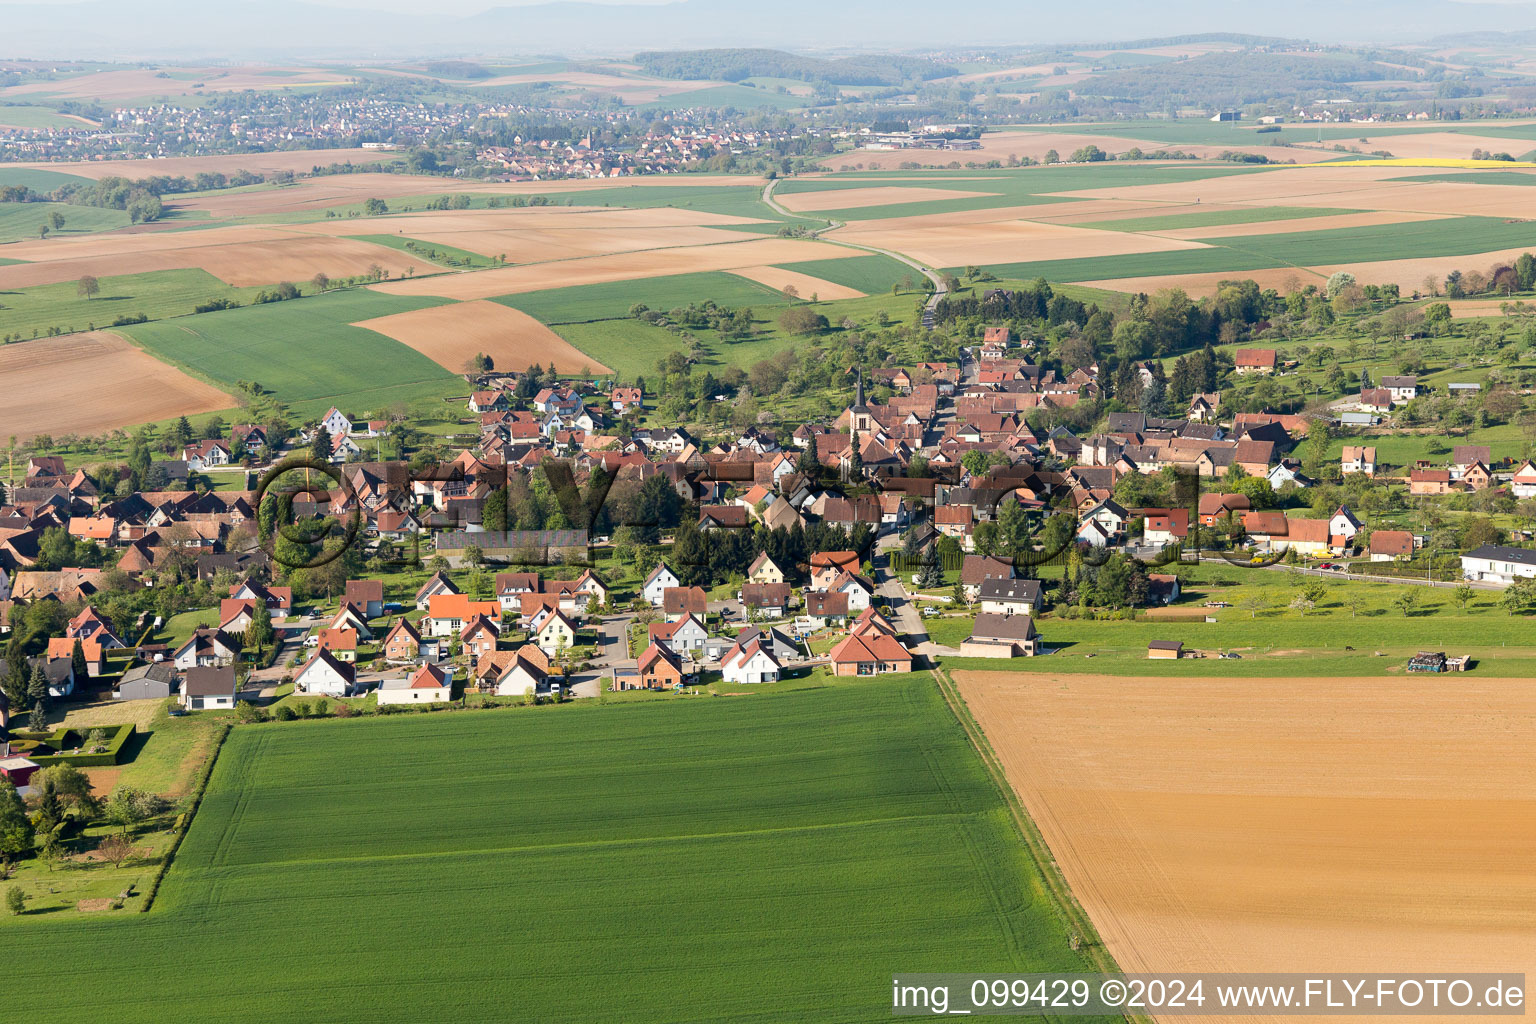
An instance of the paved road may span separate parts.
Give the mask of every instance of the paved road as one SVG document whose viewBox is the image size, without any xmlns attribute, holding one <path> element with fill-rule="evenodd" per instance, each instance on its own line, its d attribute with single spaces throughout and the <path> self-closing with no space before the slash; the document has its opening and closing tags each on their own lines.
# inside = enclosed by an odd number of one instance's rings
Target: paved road
<svg viewBox="0 0 1536 1024">
<path fill-rule="evenodd" d="M 888 569 L 888 557 L 883 564 L 876 566 L 877 596 L 892 607 L 894 623 L 901 632 L 908 636 L 908 648 L 915 648 L 929 641 L 925 626 L 915 604 L 910 598 L 900 579 Z"/>
<path fill-rule="evenodd" d="M 934 326 L 934 310 L 947 291 L 943 279 L 938 272 L 899 252 L 843 240 L 822 237 L 845 226 L 843 222 L 832 220 L 827 227 L 814 232 L 814 237 L 840 245 L 890 257 L 920 272 L 931 282 L 934 288 L 925 305 L 923 315 L 923 326 L 930 331 Z M 785 208 L 773 198 L 773 192 L 782 179 L 776 178 L 767 182 L 762 193 L 762 201 L 777 213 L 787 217 L 797 217 L 802 216 Z"/>
</svg>

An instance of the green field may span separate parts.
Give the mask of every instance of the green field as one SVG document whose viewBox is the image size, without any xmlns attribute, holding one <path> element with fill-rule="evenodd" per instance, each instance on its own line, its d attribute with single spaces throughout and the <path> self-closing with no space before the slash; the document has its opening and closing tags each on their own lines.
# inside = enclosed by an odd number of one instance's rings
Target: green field
<svg viewBox="0 0 1536 1024">
<path fill-rule="evenodd" d="M 889 292 L 893 285 L 898 285 L 910 277 L 915 285 L 923 280 L 919 273 L 903 263 L 883 255 L 873 254 L 854 258 L 811 261 L 778 265 L 785 269 L 816 277 L 870 294 Z"/>
<path fill-rule="evenodd" d="M 1152 232 L 1191 228 L 1290 220 L 1355 213 L 1360 211 L 1343 209 L 1292 207 L 1254 207 L 1226 210 L 1215 210 L 1161 217 L 1151 216 L 1109 221 L 1086 222 L 1080 226 L 1095 229 L 1134 232 Z"/>
<path fill-rule="evenodd" d="M 63 115 L 51 107 L 25 104 L 0 104 L 0 125 L 23 129 L 64 128 L 83 129 L 93 124 Z"/>
<path fill-rule="evenodd" d="M 302 413 L 334 402 L 354 415 L 368 410 L 451 393 L 459 378 L 410 348 L 374 332 L 350 326 L 353 322 L 440 304 L 438 299 L 394 296 L 368 291 L 344 291 L 124 328 L 123 332 L 154 354 L 223 385 L 254 380 Z"/>
<path fill-rule="evenodd" d="M 64 238 L 128 226 L 131 220 L 126 212 L 112 209 L 55 203 L 0 203 L 0 243 L 38 239 L 41 226 L 49 224 L 52 213 L 58 213 L 66 219 L 63 229 L 50 229 L 49 239 Z"/>
<path fill-rule="evenodd" d="M 1509 170 L 1505 171 L 1491 170 L 1489 171 L 1455 172 L 1415 175 L 1388 179 L 1392 181 L 1407 182 L 1450 183 L 1529 186 L 1536 185 L 1536 174 L 1527 171 Z"/>
<path fill-rule="evenodd" d="M 760 1020 L 872 1021 L 889 1019 L 890 976 L 902 970 L 1085 971 L 1089 961 L 1073 951 L 998 792 L 926 673 L 871 682 L 742 697 L 238 727 L 221 754 L 205 799 L 151 913 L 74 917 L 32 914 L 8 920 L 1 941 L 13 1014 L 36 1024 L 79 1020 L 79 1007 L 110 1005 L 116 1021 L 305 1019 L 331 1021 L 607 1021 Z M 68 999 L 53 988 L 61 959 L 72 964 Z M 189 957 L 201 966 L 196 984 L 185 984 Z"/>
<path fill-rule="evenodd" d="M 66 184 L 91 184 L 91 179 L 75 175 L 43 169 L 24 167 L 0 165 L 0 185 L 24 186 L 38 192 L 50 192 Z"/>
<path fill-rule="evenodd" d="M 703 272 L 536 291 L 497 297 L 493 301 L 521 310 L 550 325 L 628 317 L 631 306 L 640 302 L 650 308 L 663 311 L 710 299 L 720 305 L 733 307 L 787 305 L 790 300 L 775 289 L 726 272 Z"/>
<path fill-rule="evenodd" d="M 437 243 L 426 242 L 400 235 L 382 234 L 366 234 L 347 237 L 380 245 L 410 254 L 425 260 L 430 259 L 425 253 L 434 252 L 438 255 L 430 261 L 446 267 L 454 267 L 460 269 L 485 268 L 493 265 L 489 257 L 496 254 L 481 254 Z M 407 242 L 417 246 L 414 250 L 408 247 Z"/>
<path fill-rule="evenodd" d="M 25 338 L 45 334 L 51 326 L 72 331 L 109 326 L 118 317 L 142 314 L 153 319 L 190 314 L 195 305 L 213 298 L 231 298 L 243 301 L 257 290 L 234 288 L 202 270 L 181 269 L 99 278 L 100 294 L 89 300 L 78 295 L 78 282 L 70 281 L 15 290 L 0 290 L 0 337 L 12 334 Z"/>
<path fill-rule="evenodd" d="M 1480 121 L 1464 122 L 1459 126 L 1440 123 L 1330 124 L 1280 124 L 1281 132 L 1257 134 L 1256 125 L 1239 122 L 1214 122 L 1201 118 L 1194 119 L 1004 126 L 1000 130 L 1115 136 L 1176 146 L 1185 145 L 1275 146 L 1281 142 L 1303 143 L 1319 141 L 1356 144 L 1361 137 L 1375 139 L 1385 136 L 1421 134 L 1427 132 L 1447 132 L 1481 136 L 1532 138 L 1536 136 L 1511 134 L 1522 131 L 1520 126 L 1507 127 Z"/>
<path fill-rule="evenodd" d="M 1536 223 L 1488 217 L 1459 217 L 1439 220 L 1369 226 L 1344 230 L 1303 232 L 1201 239 L 1205 248 L 1165 252 L 989 265 L 987 269 L 998 276 L 1025 279 L 1043 278 L 1065 282 L 1140 276 L 1219 272 L 1234 273 L 1289 266 L 1327 265 L 1400 259 L 1406 254 L 1417 256 L 1458 256 L 1529 245 L 1536 249 Z"/>
<path fill-rule="evenodd" d="M 805 107 L 811 101 L 807 98 L 779 93 L 771 89 L 761 89 L 739 84 L 725 84 L 666 96 L 650 103 L 641 105 L 639 109 L 660 109 L 670 111 L 688 107 L 703 107 L 719 109 L 729 107 L 744 111 L 768 108 L 775 110 L 787 110 Z"/>
<path fill-rule="evenodd" d="M 845 221 L 858 221 L 1076 201 L 1050 193 L 1094 189 L 1187 182 L 1234 174 L 1259 173 L 1264 169 L 1217 163 L 1166 165 L 1104 163 L 1091 165 L 1052 166 L 1017 169 L 982 169 L 969 172 L 946 169 L 928 172 L 928 177 L 913 171 L 838 174 L 834 177 L 789 179 L 775 190 L 776 196 L 872 187 L 877 184 L 977 192 L 975 197 L 815 211 L 814 217 Z"/>
</svg>

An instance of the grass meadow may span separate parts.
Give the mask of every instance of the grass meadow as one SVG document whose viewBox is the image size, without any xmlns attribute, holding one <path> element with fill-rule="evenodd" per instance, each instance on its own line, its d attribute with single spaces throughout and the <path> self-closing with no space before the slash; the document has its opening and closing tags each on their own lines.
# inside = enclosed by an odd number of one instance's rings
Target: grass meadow
<svg viewBox="0 0 1536 1024">
<path fill-rule="evenodd" d="M 153 354 L 227 387 L 239 381 L 256 381 L 302 416 L 338 403 L 354 415 L 403 403 L 462 392 L 462 381 L 423 355 L 398 342 L 368 330 L 351 326 L 353 322 L 439 304 L 438 299 L 394 296 L 363 290 L 349 290 L 123 328 L 122 332 Z"/>
<path fill-rule="evenodd" d="M 52 214 L 59 213 L 65 218 L 65 227 L 57 230 L 50 228 L 49 238 L 64 238 L 128 226 L 131 220 L 126 212 L 112 209 L 56 203 L 0 203 L 0 243 L 38 239 L 41 226 L 48 225 Z"/>
<path fill-rule="evenodd" d="M 508 1020 L 572 1021 L 759 1020 L 873 1021 L 886 1019 L 893 971 L 1083 971 L 997 790 L 927 674 L 751 696 L 239 726 L 225 744 L 201 808 L 149 914 L 73 918 L 43 914 L 7 918 L 0 934 L 13 1014 L 37 1024 L 77 1019 L 80 1005 L 112 1005 L 115 1021 L 308 1019 L 333 1021 Z M 72 964 L 69 998 L 61 1000 L 51 985 L 61 958 Z"/>
<path fill-rule="evenodd" d="M 14 333 L 23 338 L 41 336 L 54 326 L 67 333 L 108 326 L 118 317 L 143 315 L 153 319 L 189 315 L 196 304 L 220 297 L 244 302 L 258 290 L 236 288 L 197 268 L 103 277 L 99 278 L 100 293 L 94 298 L 80 297 L 76 280 L 0 291 L 0 337 Z"/>
</svg>

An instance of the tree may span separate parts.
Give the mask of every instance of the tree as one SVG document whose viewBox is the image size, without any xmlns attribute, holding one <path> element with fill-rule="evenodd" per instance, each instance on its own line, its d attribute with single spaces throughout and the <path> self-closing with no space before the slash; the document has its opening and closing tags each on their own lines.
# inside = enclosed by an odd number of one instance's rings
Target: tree
<svg viewBox="0 0 1536 1024">
<path fill-rule="evenodd" d="M 34 704 L 28 719 L 28 729 L 39 732 L 46 732 L 48 724 L 44 701 L 38 700 Z"/>
<path fill-rule="evenodd" d="M 71 660 L 72 670 L 77 680 L 85 680 L 88 675 L 88 667 L 81 639 L 77 637 L 72 645 Z"/>
<path fill-rule="evenodd" d="M 27 902 L 27 898 L 22 888 L 18 884 L 8 887 L 6 894 L 6 902 L 7 908 L 13 916 L 18 916 L 24 912 Z"/>
<path fill-rule="evenodd" d="M 45 701 L 49 695 L 49 689 L 48 680 L 41 663 L 35 665 L 30 676 L 27 694 L 28 700 L 38 703 Z"/>
<path fill-rule="evenodd" d="M 1461 610 L 1465 611 L 1467 607 L 1474 595 L 1474 590 L 1469 586 L 1464 584 L 1453 590 L 1453 598 Z"/>
<path fill-rule="evenodd" d="M 136 825 L 157 813 L 160 805 L 159 798 L 129 786 L 120 786 L 112 794 L 103 807 L 103 816 L 109 823 L 119 825 L 125 834 L 131 826 Z"/>
<path fill-rule="evenodd" d="M 484 555 L 482 550 L 478 545 L 470 544 L 464 548 L 461 556 L 461 560 L 472 567 L 478 567 L 484 564 Z"/>
<path fill-rule="evenodd" d="M 1242 600 L 1241 607 L 1250 611 L 1251 619 L 1255 619 L 1259 611 L 1267 610 L 1270 606 L 1270 599 L 1266 590 L 1258 589 Z"/>
<path fill-rule="evenodd" d="M 264 601 L 257 601 L 253 610 L 250 623 L 245 632 L 245 646 L 249 648 L 262 649 L 275 640 L 275 631 L 272 624 L 271 614 Z"/>
<path fill-rule="evenodd" d="M 93 298 L 100 293 L 100 287 L 98 279 L 92 275 L 84 275 L 78 280 L 77 287 L 77 295 L 89 299 Z"/>
<path fill-rule="evenodd" d="M 124 832 L 106 836 L 98 844 L 97 851 L 104 859 L 118 869 L 134 852 L 132 841 Z"/>
<path fill-rule="evenodd" d="M 807 445 L 801 452 L 797 460 L 796 471 L 807 476 L 814 477 L 820 469 L 817 435 L 813 433 L 809 436 Z"/>
<path fill-rule="evenodd" d="M 333 443 L 330 435 L 323 426 L 317 426 L 311 440 L 309 454 L 311 458 L 323 462 L 328 462 L 333 454 Z"/>
<path fill-rule="evenodd" d="M 778 319 L 779 326 L 790 334 L 806 336 L 822 333 L 829 328 L 829 322 L 825 316 L 818 313 L 808 306 L 793 306 L 781 313 Z"/>
<path fill-rule="evenodd" d="M 508 506 L 508 495 L 505 487 L 498 487 L 487 496 L 482 507 L 482 525 L 486 531 L 495 532 L 503 532 L 507 530 Z"/>
<path fill-rule="evenodd" d="M 1500 602 L 1511 615 L 1528 613 L 1536 609 L 1536 578 L 1521 578 L 1514 581 L 1501 595 Z"/>
<path fill-rule="evenodd" d="M 1357 616 L 1359 612 L 1366 604 L 1366 597 L 1360 588 L 1351 588 L 1345 593 L 1344 602 L 1350 609 L 1352 618 Z"/>
<path fill-rule="evenodd" d="M 1412 615 L 1419 605 L 1419 595 L 1417 589 L 1413 587 L 1406 587 L 1393 598 L 1392 604 L 1401 611 L 1406 618 Z"/>
<path fill-rule="evenodd" d="M 384 201 L 378 198 L 369 198 L 363 202 L 363 213 L 367 216 L 379 216 L 388 213 L 388 206 Z"/>
<path fill-rule="evenodd" d="M 53 230 L 62 230 L 65 225 L 66 220 L 61 212 L 55 210 L 50 213 L 49 219 L 49 223 Z"/>
<path fill-rule="evenodd" d="M 43 769 L 34 775 L 33 787 L 45 797 L 56 799 L 62 808 L 73 810 L 78 818 L 88 818 L 93 817 L 99 808 L 90 780 L 80 769 L 68 764 L 56 764 Z"/>
<path fill-rule="evenodd" d="M 35 829 L 13 784 L 8 780 L 0 780 L 0 860 L 7 865 L 12 864 L 19 857 L 32 851 L 35 841 Z"/>
<path fill-rule="evenodd" d="M 331 282 L 328 276 L 323 272 L 317 272 L 312 278 L 310 282 L 317 292 L 323 292 L 329 289 Z"/>
</svg>

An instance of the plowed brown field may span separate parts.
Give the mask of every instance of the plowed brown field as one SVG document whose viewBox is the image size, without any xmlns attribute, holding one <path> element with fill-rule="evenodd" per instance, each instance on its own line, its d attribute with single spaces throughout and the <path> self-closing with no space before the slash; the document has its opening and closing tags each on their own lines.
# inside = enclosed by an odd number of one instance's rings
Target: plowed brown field
<svg viewBox="0 0 1536 1024">
<path fill-rule="evenodd" d="M 1536 971 L 1536 741 L 1536 686 L 1529 680 L 1453 676 L 1358 679 L 1155 679 L 1016 672 L 956 672 L 961 691 L 1070 884 L 1123 969 L 1263 972 Z"/>
<path fill-rule="evenodd" d="M 0 346 L 0 378 L 6 393 L 0 404 L 0 436 L 34 437 L 39 434 L 95 433 L 140 423 L 234 407 L 234 398 L 158 360 L 113 333 L 100 331 Z"/>
<path fill-rule="evenodd" d="M 608 373 L 612 370 L 589 357 L 526 313 L 490 301 L 471 301 L 421 309 L 363 321 L 353 324 L 400 341 L 455 373 L 464 372 L 467 363 L 480 352 L 490 356 L 498 369 L 523 369 L 532 364 L 552 365 L 561 373 L 578 373 L 585 367 L 589 372 Z"/>
</svg>

